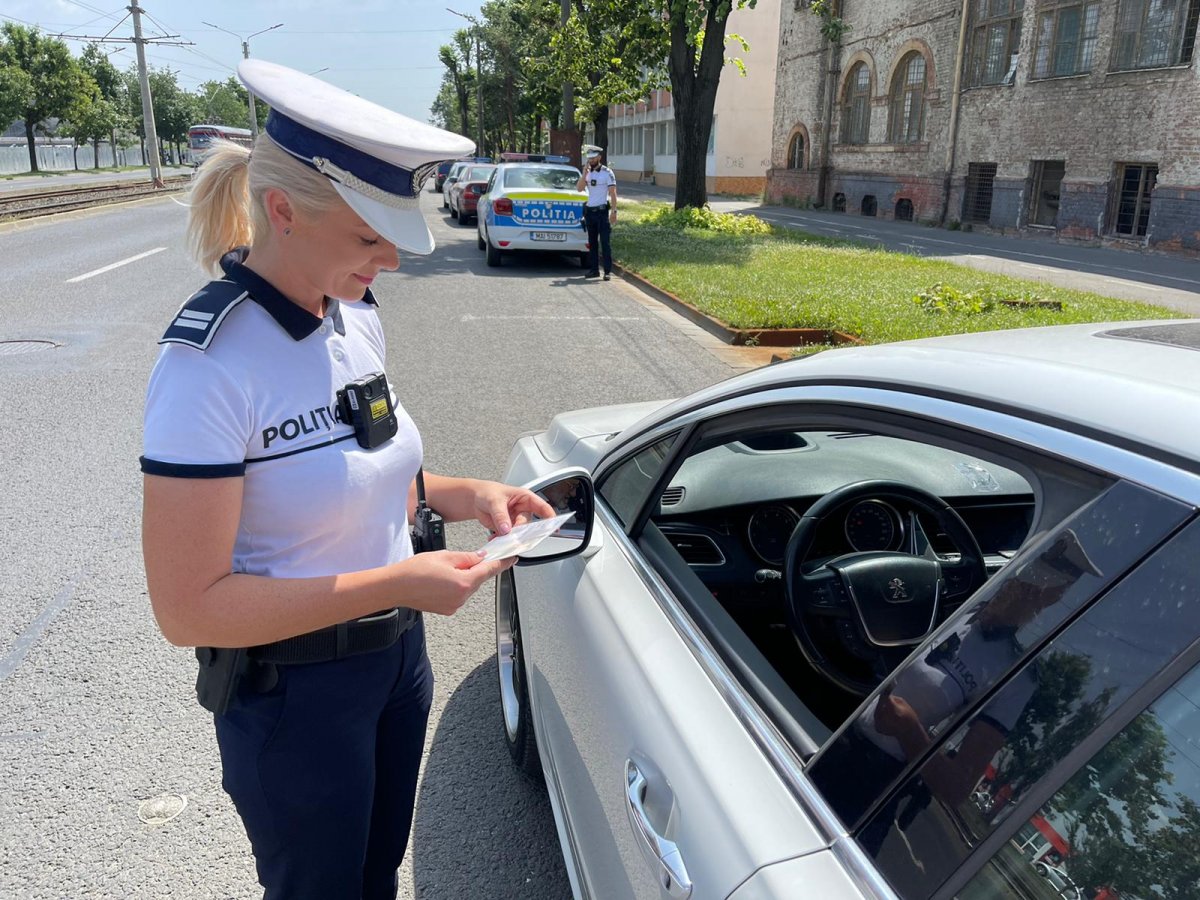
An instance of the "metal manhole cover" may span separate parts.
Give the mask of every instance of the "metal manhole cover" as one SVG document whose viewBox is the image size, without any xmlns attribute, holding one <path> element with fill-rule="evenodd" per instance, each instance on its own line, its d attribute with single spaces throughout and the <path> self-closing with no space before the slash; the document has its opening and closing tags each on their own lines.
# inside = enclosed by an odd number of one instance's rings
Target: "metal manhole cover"
<svg viewBox="0 0 1200 900">
<path fill-rule="evenodd" d="M 145 800 L 139 805 L 138 812 L 139 819 L 144 823 L 150 825 L 158 825 L 166 823 L 179 815 L 186 808 L 187 802 L 185 795 L 169 794 L 164 794 L 157 797 Z"/>
<path fill-rule="evenodd" d="M 13 355 L 55 349 L 59 345 L 51 341 L 37 340 L 9 340 L 0 342 L 0 355 Z"/>
</svg>

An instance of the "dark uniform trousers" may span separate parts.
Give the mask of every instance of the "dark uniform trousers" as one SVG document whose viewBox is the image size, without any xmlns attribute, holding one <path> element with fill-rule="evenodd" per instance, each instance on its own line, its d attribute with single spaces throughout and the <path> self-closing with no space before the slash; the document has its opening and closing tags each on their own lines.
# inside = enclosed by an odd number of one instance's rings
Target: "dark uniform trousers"
<svg viewBox="0 0 1200 900">
<path fill-rule="evenodd" d="M 589 271 L 594 272 L 598 271 L 598 240 L 602 244 L 603 258 L 603 271 L 608 274 L 612 269 L 611 238 L 611 225 L 609 221 L 609 209 L 607 205 L 599 207 L 585 207 L 584 211 L 589 243 Z"/>
<path fill-rule="evenodd" d="M 265 889 L 264 900 L 393 900 L 397 894 L 399 869 L 409 837 L 419 768 L 432 699 L 433 678 L 425 647 L 423 623 L 419 621 L 390 648 L 326 663 L 279 666 L 278 684 L 263 693 L 244 686 L 226 714 L 216 718 L 216 730 L 223 766 L 223 784 L 242 818 L 255 855 L 259 878 Z"/>
</svg>

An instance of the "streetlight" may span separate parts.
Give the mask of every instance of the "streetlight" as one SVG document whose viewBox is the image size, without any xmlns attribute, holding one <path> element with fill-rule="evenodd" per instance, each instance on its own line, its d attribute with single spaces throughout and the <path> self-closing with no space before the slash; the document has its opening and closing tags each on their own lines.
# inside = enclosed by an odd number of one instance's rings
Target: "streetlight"
<svg viewBox="0 0 1200 900">
<path fill-rule="evenodd" d="M 447 11 L 472 23 L 476 47 L 477 96 L 478 128 L 477 155 L 484 155 L 484 140 L 483 117 L 482 84 L 481 58 L 480 47 L 480 34 L 481 26 L 475 17 L 446 7 Z M 465 128 L 468 123 L 464 123 Z"/>
<path fill-rule="evenodd" d="M 202 20 L 202 24 L 237 37 L 242 42 L 243 58 L 249 59 L 249 39 L 280 27 L 285 23 L 279 23 L 244 37 L 237 33 Z M 249 116 L 252 135 L 252 139 L 257 139 L 258 133 L 258 128 L 254 94 L 248 90 L 249 100 Z"/>
</svg>

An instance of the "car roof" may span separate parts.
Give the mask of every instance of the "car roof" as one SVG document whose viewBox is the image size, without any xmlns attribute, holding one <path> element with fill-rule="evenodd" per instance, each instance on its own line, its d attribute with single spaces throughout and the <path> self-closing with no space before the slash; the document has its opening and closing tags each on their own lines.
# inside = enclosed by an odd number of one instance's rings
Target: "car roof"
<svg viewBox="0 0 1200 900">
<path fill-rule="evenodd" d="M 1192 461 L 1200 460 L 1200 320 L 1153 320 L 992 331 L 820 352 L 812 356 L 768 366 L 732 378 L 667 405 L 628 429 L 623 437 L 637 434 L 673 415 L 722 398 L 778 387 L 816 383 L 838 383 L 906 390 L 1011 411 L 1028 418 L 1064 423 L 1080 432 L 1106 435 Z"/>
</svg>

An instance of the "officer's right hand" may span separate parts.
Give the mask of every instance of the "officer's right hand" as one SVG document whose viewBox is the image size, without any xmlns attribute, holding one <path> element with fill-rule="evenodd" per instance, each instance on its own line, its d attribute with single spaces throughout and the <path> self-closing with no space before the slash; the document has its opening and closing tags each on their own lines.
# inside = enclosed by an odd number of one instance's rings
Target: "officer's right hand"
<svg viewBox="0 0 1200 900">
<path fill-rule="evenodd" d="M 514 565 L 516 558 L 483 562 L 479 552 L 435 551 L 418 554 L 397 565 L 397 569 L 403 572 L 403 589 L 399 601 L 404 606 L 441 615 L 453 615 L 482 584 Z"/>
</svg>

